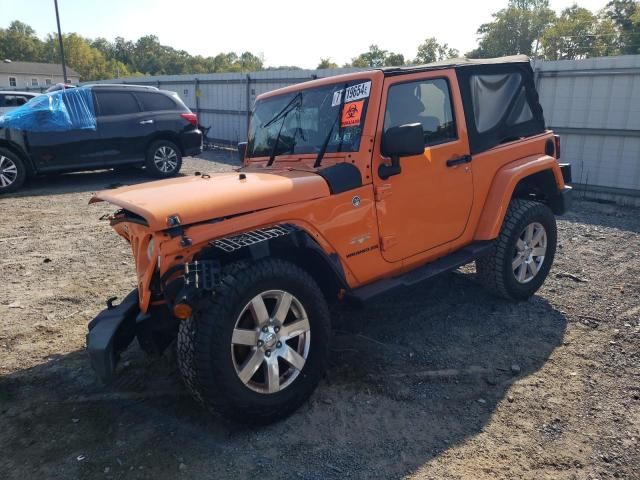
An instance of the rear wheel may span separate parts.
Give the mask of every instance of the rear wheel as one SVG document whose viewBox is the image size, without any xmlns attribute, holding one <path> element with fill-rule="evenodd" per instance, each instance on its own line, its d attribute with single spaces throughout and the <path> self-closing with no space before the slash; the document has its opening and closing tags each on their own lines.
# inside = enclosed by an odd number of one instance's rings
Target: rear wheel
<svg viewBox="0 0 640 480">
<path fill-rule="evenodd" d="M 293 264 L 280 260 L 271 259 L 250 265 L 245 269 L 226 275 L 220 287 L 212 298 L 204 302 L 191 319 L 181 324 L 178 339 L 178 351 L 180 370 L 189 390 L 206 406 L 238 421 L 252 423 L 268 423 L 287 416 L 302 404 L 311 394 L 320 380 L 327 363 L 330 328 L 328 308 L 319 288 L 309 274 Z"/>
<path fill-rule="evenodd" d="M 478 277 L 483 284 L 494 293 L 505 298 L 515 300 L 524 300 L 530 297 L 541 287 L 551 268 L 556 250 L 557 232 L 555 217 L 549 207 L 541 203 L 522 199 L 514 199 L 510 204 L 499 236 L 491 253 L 476 261 Z"/>
<path fill-rule="evenodd" d="M 152 143 L 147 150 L 145 166 L 147 171 L 153 176 L 159 178 L 166 178 L 176 175 L 180 170 L 182 163 L 182 156 L 179 148 L 173 142 L 166 140 L 159 140 Z"/>
<path fill-rule="evenodd" d="M 26 168 L 22 159 L 17 155 L 11 151 L 4 148 L 0 148 L 0 194 L 13 192 L 22 186 L 26 178 Z"/>
</svg>

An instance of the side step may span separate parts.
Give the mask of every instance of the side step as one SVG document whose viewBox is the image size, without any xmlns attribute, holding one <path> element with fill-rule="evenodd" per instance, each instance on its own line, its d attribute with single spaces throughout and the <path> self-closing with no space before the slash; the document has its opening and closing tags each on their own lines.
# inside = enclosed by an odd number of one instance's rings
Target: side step
<svg viewBox="0 0 640 480">
<path fill-rule="evenodd" d="M 404 287 L 413 285 L 471 262 L 489 252 L 494 242 L 492 241 L 483 241 L 473 243 L 457 251 L 402 275 L 387 279 L 383 279 L 348 292 L 347 297 L 356 301 L 363 302 L 369 300 L 378 295 L 399 287 Z"/>
</svg>

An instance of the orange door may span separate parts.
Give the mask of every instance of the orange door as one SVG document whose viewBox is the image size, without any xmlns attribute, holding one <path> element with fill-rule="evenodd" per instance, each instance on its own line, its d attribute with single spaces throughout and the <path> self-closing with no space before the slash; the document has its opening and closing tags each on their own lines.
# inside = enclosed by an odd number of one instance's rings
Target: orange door
<svg viewBox="0 0 640 480">
<path fill-rule="evenodd" d="M 454 240 L 463 234 L 472 205 L 473 187 L 472 166 L 462 105 L 459 98 L 457 80 L 454 71 L 435 72 L 386 77 L 378 126 L 381 133 L 390 127 L 419 122 L 423 126 L 425 141 L 424 154 L 400 158 L 401 173 L 382 180 L 377 174 L 378 165 L 390 161 L 382 156 L 380 149 L 382 134 L 378 134 L 373 162 L 377 204 L 377 211 L 383 257 L 388 261 L 395 262 Z"/>
</svg>

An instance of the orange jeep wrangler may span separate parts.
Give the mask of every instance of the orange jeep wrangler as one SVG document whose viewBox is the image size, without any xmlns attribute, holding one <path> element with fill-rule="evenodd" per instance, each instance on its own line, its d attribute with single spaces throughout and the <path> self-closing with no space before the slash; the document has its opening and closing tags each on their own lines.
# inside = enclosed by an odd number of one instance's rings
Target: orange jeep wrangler
<svg viewBox="0 0 640 480">
<path fill-rule="evenodd" d="M 113 376 L 119 354 L 136 338 L 145 352 L 160 352 L 175 342 L 180 370 L 186 386 L 202 404 L 229 417 L 247 422 L 269 422 L 288 415 L 309 397 L 325 371 L 331 334 L 328 302 L 352 299 L 362 302 L 391 289 L 414 284 L 475 260 L 478 278 L 492 293 L 516 301 L 526 300 L 540 288 L 551 267 L 556 249 L 556 214 L 564 213 L 570 201 L 570 166 L 559 164 L 559 138 L 546 128 L 529 61 L 525 56 L 490 60 L 455 60 L 421 66 L 377 69 L 310 81 L 260 95 L 255 102 L 247 143 L 239 145 L 243 165 L 235 171 L 188 176 L 100 192 L 90 202 L 107 201 L 122 208 L 109 217 L 112 227 L 132 246 L 138 285 L 117 307 L 111 304 L 89 324 L 88 350 L 93 367 L 105 382 Z"/>
</svg>

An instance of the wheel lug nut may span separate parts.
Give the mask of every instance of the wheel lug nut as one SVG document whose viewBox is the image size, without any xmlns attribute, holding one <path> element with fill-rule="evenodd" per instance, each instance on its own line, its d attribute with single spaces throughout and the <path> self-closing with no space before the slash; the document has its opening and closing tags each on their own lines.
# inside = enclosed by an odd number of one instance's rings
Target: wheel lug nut
<svg viewBox="0 0 640 480">
<path fill-rule="evenodd" d="M 258 347 L 262 347 L 264 344 L 265 343 L 261 340 L 258 340 L 257 345 Z"/>
<path fill-rule="evenodd" d="M 278 326 L 277 325 L 274 329 L 274 330 L 276 333 L 280 331 L 280 327 Z"/>
<path fill-rule="evenodd" d="M 262 331 L 266 333 L 268 331 L 268 327 L 267 326 L 263 326 L 265 327 L 262 327 Z"/>
<path fill-rule="evenodd" d="M 270 349 L 269 351 L 268 349 L 265 353 L 265 356 L 270 357 L 271 353 Z"/>
<path fill-rule="evenodd" d="M 276 345 L 278 349 L 279 348 L 283 345 L 282 344 L 279 340 Z"/>
</svg>

